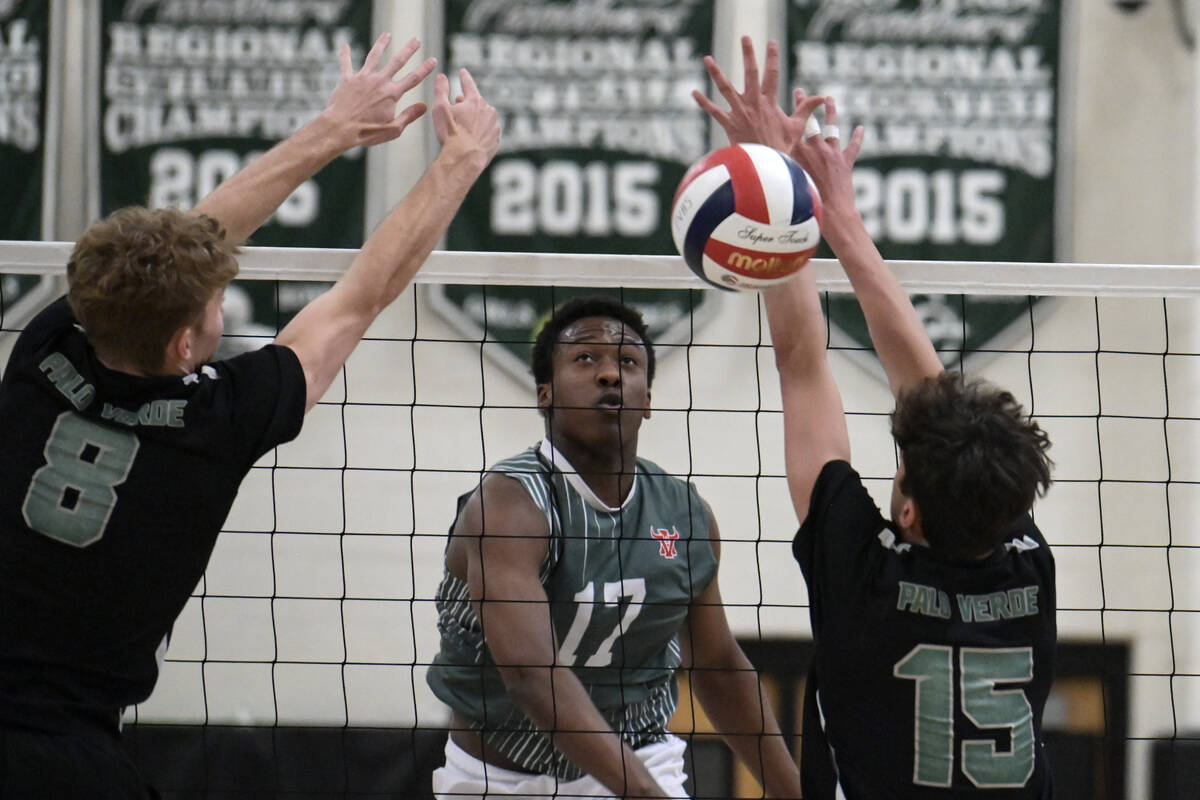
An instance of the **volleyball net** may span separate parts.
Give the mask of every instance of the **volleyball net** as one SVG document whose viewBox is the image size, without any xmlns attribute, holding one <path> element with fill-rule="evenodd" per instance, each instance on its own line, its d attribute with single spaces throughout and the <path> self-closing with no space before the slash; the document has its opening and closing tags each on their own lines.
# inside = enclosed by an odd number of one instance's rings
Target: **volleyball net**
<svg viewBox="0 0 1200 800">
<path fill-rule="evenodd" d="M 810 636 L 806 593 L 789 549 L 796 523 L 784 479 L 779 391 L 759 296 L 706 291 L 675 257 L 436 252 L 408 291 L 378 320 L 295 441 L 263 457 L 246 479 L 203 580 L 177 623 L 154 696 L 125 715 L 132 731 L 157 725 L 343 731 L 364 731 L 405 732 L 392 759 L 428 760 L 449 714 L 426 687 L 424 673 L 438 647 L 434 599 L 456 496 L 475 487 L 485 467 L 538 441 L 543 433 L 530 377 L 520 369 L 529 340 L 510 331 L 534 324 L 546 305 L 581 292 L 609 292 L 646 307 L 660 352 L 651 419 L 643 427 L 638 450 L 671 472 L 695 482 L 722 525 L 721 586 L 732 628 L 763 673 L 790 734 L 799 730 L 798 707 Z M 1057 560 L 1061 664 L 1044 723 L 1061 757 L 1087 771 L 1082 797 L 1183 797 L 1181 763 L 1196 763 L 1200 713 L 1200 431 L 1200 268 L 1183 266 L 892 262 L 928 323 L 946 363 L 1009 388 L 1051 435 L 1055 485 L 1033 510 Z M 847 409 L 854 461 L 880 506 L 886 508 L 896 461 L 888 427 L 892 398 L 855 320 L 848 284 L 837 262 L 812 261 L 830 313 L 829 354 Z M 339 276 L 354 255 L 351 251 L 247 248 L 226 343 L 234 349 L 266 344 L 289 312 Z M 9 242 L 0 247 L 0 339 L 10 340 L 30 314 L 59 292 L 69 244 Z M 673 724 L 697 746 L 714 747 L 701 712 L 685 701 Z M 747 779 L 731 766 L 708 795 L 757 796 Z"/>
</svg>

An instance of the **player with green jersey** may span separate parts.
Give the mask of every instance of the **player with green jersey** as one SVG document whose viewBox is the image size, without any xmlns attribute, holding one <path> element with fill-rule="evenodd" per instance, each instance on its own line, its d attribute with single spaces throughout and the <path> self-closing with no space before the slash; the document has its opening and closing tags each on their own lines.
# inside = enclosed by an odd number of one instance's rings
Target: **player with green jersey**
<svg viewBox="0 0 1200 800">
<path fill-rule="evenodd" d="M 437 797 L 562 796 L 676 797 L 684 795 L 683 742 L 666 731 L 677 701 L 676 670 L 689 669 L 694 693 L 724 739 L 774 797 L 799 797 L 799 774 L 754 671 L 728 628 L 716 579 L 720 537 L 710 509 L 692 485 L 637 457 L 638 431 L 648 412 L 655 351 L 637 312 L 607 297 L 571 301 L 556 311 L 536 338 L 532 361 L 547 436 L 541 443 L 490 468 L 477 489 L 462 498 L 446 552 L 446 573 L 437 594 L 441 648 L 427 676 L 432 689 L 454 712 L 445 765 L 434 774 Z"/>
</svg>

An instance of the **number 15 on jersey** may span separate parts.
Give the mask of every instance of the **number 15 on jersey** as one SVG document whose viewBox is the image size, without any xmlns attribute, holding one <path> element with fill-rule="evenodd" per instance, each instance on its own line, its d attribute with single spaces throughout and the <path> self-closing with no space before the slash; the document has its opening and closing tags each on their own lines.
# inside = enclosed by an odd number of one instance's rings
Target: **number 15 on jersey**
<svg viewBox="0 0 1200 800">
<path fill-rule="evenodd" d="M 1032 648 L 958 648 L 959 686 L 954 685 L 954 647 L 921 643 L 893 666 L 893 676 L 915 682 L 913 784 L 948 788 L 952 785 L 956 755 L 954 729 L 956 696 L 964 716 L 979 730 L 997 730 L 1007 734 L 1011 746 L 1005 753 L 992 738 L 961 739 L 961 772 L 979 788 L 1015 788 L 1024 786 L 1032 775 L 1035 763 L 1035 740 L 1031 705 L 1022 688 L 997 688 L 997 684 L 1026 684 L 1034 677 Z"/>
</svg>

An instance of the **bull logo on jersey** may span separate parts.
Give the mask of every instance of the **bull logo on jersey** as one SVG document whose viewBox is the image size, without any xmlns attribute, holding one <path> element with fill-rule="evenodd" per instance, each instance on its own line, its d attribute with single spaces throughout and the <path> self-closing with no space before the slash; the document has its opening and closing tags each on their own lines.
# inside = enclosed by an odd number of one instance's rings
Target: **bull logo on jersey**
<svg viewBox="0 0 1200 800">
<path fill-rule="evenodd" d="M 659 555 L 667 559 L 673 559 L 677 557 L 676 543 L 680 535 L 673 525 L 671 531 L 664 528 L 655 528 L 651 525 L 651 537 L 659 541 L 660 546 Z"/>
</svg>

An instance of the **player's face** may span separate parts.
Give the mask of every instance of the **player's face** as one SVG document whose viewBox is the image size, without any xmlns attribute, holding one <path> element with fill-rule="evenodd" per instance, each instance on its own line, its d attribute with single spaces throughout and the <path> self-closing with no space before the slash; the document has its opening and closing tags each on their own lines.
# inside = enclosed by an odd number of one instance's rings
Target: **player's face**
<svg viewBox="0 0 1200 800">
<path fill-rule="evenodd" d="M 222 307 L 225 291 L 222 287 L 212 297 L 206 305 L 204 313 L 199 324 L 193 327 L 193 345 L 192 349 L 193 359 L 193 369 L 211 361 L 214 357 L 222 335 L 224 322 Z"/>
<path fill-rule="evenodd" d="M 547 414 L 552 432 L 588 441 L 596 436 L 631 435 L 636 433 L 643 419 L 650 417 L 650 394 L 647 379 L 647 351 L 641 339 L 618 320 L 606 317 L 587 317 L 576 321 L 564 330 L 552 354 L 552 383 L 538 386 L 538 406 Z"/>
</svg>

